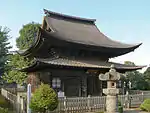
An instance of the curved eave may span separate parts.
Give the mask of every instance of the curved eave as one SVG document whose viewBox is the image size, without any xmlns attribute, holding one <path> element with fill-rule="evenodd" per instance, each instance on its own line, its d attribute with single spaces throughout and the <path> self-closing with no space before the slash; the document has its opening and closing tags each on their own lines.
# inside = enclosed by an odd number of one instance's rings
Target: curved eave
<svg viewBox="0 0 150 113">
<path fill-rule="evenodd" d="M 56 41 L 60 40 L 60 41 L 68 43 L 70 45 L 78 45 L 76 46 L 87 48 L 87 49 L 92 48 L 92 49 L 97 51 L 102 50 L 102 53 L 104 50 L 104 52 L 108 50 L 108 51 L 112 52 L 112 51 L 117 53 L 119 53 L 114 56 L 111 57 L 116 57 L 122 55 L 124 55 L 125 54 L 133 51 L 141 45 L 143 44 L 141 43 L 133 45 L 125 44 L 122 45 L 126 45 L 126 47 L 122 46 L 121 47 L 122 43 L 120 43 L 120 47 L 111 46 L 99 45 L 96 46 L 91 44 L 92 45 L 87 44 L 83 42 L 77 42 L 73 40 L 67 40 L 63 39 L 63 36 L 58 34 L 57 32 L 48 32 L 42 29 L 41 28 L 41 33 L 42 33 L 44 37 L 45 35 L 48 41 L 49 39 L 51 43 L 51 40 L 58 40 Z M 58 45 L 64 44 L 62 43 Z M 115 41 L 114 42 L 115 44 Z"/>
<path fill-rule="evenodd" d="M 112 54 L 115 54 L 111 56 L 108 57 L 116 57 L 122 55 L 123 55 L 132 51 L 133 51 L 141 45 L 142 43 L 136 45 L 132 45 L 128 46 L 125 48 L 121 48 L 121 44 L 119 48 L 114 46 L 106 47 L 108 46 L 102 45 L 104 46 L 98 45 L 100 46 L 91 45 L 83 43 L 73 41 L 69 40 L 63 40 L 62 36 L 61 36 L 56 32 L 48 32 L 44 30 L 41 28 L 39 28 L 38 34 L 35 41 L 31 47 L 25 50 L 18 51 L 17 53 L 23 56 L 29 56 L 33 54 L 34 52 L 36 55 L 36 51 L 41 47 L 48 43 L 48 41 L 47 43 L 48 40 L 50 45 L 52 39 L 53 40 L 64 42 L 64 43 L 62 43 L 57 46 L 60 46 L 62 44 L 62 47 L 65 42 L 66 44 L 70 46 L 75 45 L 79 47 L 83 47 L 83 48 L 91 50 L 89 49 L 91 49 L 95 51 L 96 49 L 96 51 L 107 52 L 107 53 L 112 52 Z M 45 39 L 46 41 L 44 41 Z M 47 49 L 49 49 L 48 47 Z"/>
<path fill-rule="evenodd" d="M 134 67 L 123 67 L 119 68 L 118 66 L 117 70 L 121 70 L 120 71 L 122 70 L 131 71 L 139 70 L 147 66 L 136 66 Z"/>
<path fill-rule="evenodd" d="M 22 56 L 26 56 L 26 57 L 31 55 L 31 54 L 35 53 L 38 48 L 40 47 L 41 43 L 43 43 L 43 39 L 41 37 L 41 30 L 40 29 L 42 28 L 39 28 L 38 32 L 37 33 L 37 37 L 34 38 L 36 38 L 34 43 L 27 49 L 17 51 L 18 54 Z"/>
<path fill-rule="evenodd" d="M 100 70 L 104 70 L 105 72 L 109 71 L 110 67 L 111 66 L 101 65 L 86 64 L 86 66 L 84 62 L 82 65 L 82 61 L 80 65 L 74 64 L 68 64 L 57 62 L 53 62 L 53 63 L 42 61 L 36 60 L 36 62 L 35 62 L 31 65 L 27 67 L 20 70 L 20 71 L 25 72 L 32 72 L 48 68 L 53 69 L 83 69 L 81 70 L 85 69 L 83 70 L 91 69 Z M 133 71 L 141 69 L 145 67 L 147 66 L 126 66 L 128 65 L 120 67 L 119 66 L 120 65 L 124 65 L 122 64 L 117 64 L 119 65 L 116 68 L 117 71 L 123 73 L 129 71 Z M 112 62 L 111 64 L 113 64 Z"/>
</svg>

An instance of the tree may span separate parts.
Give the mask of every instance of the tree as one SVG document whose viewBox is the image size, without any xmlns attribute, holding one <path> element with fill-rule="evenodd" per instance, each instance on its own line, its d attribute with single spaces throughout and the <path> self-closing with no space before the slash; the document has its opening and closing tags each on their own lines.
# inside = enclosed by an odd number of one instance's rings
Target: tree
<svg viewBox="0 0 150 113">
<path fill-rule="evenodd" d="M 52 111 L 56 109 L 58 105 L 58 98 L 56 92 L 51 88 L 50 87 L 48 84 L 41 84 L 39 88 L 35 90 L 31 99 L 30 106 L 31 110 L 35 111 L 36 112 L 46 113 L 47 109 L 48 110 Z"/>
<path fill-rule="evenodd" d="M 36 39 L 38 29 L 40 26 L 40 24 L 34 22 L 30 22 L 32 23 L 29 23 L 23 26 L 23 27 L 19 32 L 20 36 L 17 38 L 16 43 L 17 47 L 21 50 L 29 48 L 34 42 L 35 37 Z"/>
<path fill-rule="evenodd" d="M 147 83 L 148 83 L 149 88 L 150 90 L 150 67 L 148 67 L 144 73 L 144 78 Z"/>
<path fill-rule="evenodd" d="M 0 26 L 0 77 L 2 75 L 7 68 L 6 66 L 9 54 L 9 50 L 11 47 L 9 45 L 8 39 L 10 38 L 9 34 L 9 30 L 10 31 L 7 27 L 3 28 Z"/>
<path fill-rule="evenodd" d="M 17 54 L 14 54 L 9 57 L 9 63 L 6 65 L 9 67 L 8 71 L 4 74 L 3 79 L 8 82 L 10 83 L 15 82 L 22 85 L 26 80 L 27 76 L 25 72 L 21 72 L 17 70 L 20 69 L 21 69 L 26 67 L 33 63 L 33 59 L 31 59 L 21 56 Z M 34 40 L 36 36 L 38 30 L 38 26 L 39 28 L 40 24 L 34 22 L 30 22 L 32 23 L 29 23 L 23 26 L 23 28 L 19 31 L 20 35 L 17 39 L 16 42 L 16 44 L 19 50 L 21 50 L 29 48 L 34 42 Z"/>
<path fill-rule="evenodd" d="M 149 89 L 148 83 L 145 81 L 143 74 L 137 71 L 133 71 L 135 72 L 128 72 L 127 75 L 127 80 L 129 80 L 132 84 L 132 89 L 139 90 L 145 90 Z"/>
<path fill-rule="evenodd" d="M 129 61 L 125 61 L 124 64 L 132 66 L 135 66 L 134 62 Z"/>
<path fill-rule="evenodd" d="M 8 70 L 9 71 L 5 72 L 3 77 L 2 78 L 9 83 L 15 82 L 21 85 L 26 81 L 27 76 L 25 72 L 18 71 L 18 70 L 31 64 L 32 63 L 29 59 L 22 57 L 18 54 L 13 54 L 15 55 L 10 55 L 8 65 L 7 63 Z"/>
<path fill-rule="evenodd" d="M 138 71 L 133 71 L 129 72 L 126 72 L 126 81 L 129 82 L 130 81 L 132 85 L 132 89 L 139 90 L 144 90 L 149 89 L 148 84 L 145 80 L 144 75 Z M 135 66 L 135 64 L 133 62 L 127 61 L 126 60 L 125 64 Z"/>
</svg>

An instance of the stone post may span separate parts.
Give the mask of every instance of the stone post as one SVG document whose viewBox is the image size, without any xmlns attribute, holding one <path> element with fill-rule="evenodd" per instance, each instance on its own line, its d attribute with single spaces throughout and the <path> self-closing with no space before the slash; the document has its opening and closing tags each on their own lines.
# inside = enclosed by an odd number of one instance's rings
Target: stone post
<svg viewBox="0 0 150 113">
<path fill-rule="evenodd" d="M 116 110 L 117 106 L 117 96 L 119 93 L 119 89 L 117 89 L 116 84 L 116 83 L 120 78 L 120 73 L 116 72 L 114 65 L 112 65 L 110 70 L 108 70 L 110 71 L 104 74 L 100 74 L 99 77 L 99 79 L 103 81 L 107 81 L 107 88 L 105 89 L 103 89 L 103 93 L 107 95 L 106 100 L 106 113 L 117 113 L 117 108 Z"/>
<path fill-rule="evenodd" d="M 29 107 L 30 102 L 31 98 L 31 84 L 28 84 L 27 93 L 27 113 L 31 113 L 31 109 Z"/>
<path fill-rule="evenodd" d="M 130 103 L 129 96 L 129 92 L 127 92 L 125 98 L 126 96 L 125 101 L 125 106 L 126 108 L 130 108 Z"/>
</svg>

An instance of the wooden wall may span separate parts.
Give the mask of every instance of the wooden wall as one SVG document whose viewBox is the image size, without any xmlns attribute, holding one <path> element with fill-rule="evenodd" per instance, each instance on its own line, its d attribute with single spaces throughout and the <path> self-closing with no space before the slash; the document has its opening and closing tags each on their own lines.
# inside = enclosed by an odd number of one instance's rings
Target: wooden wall
<svg viewBox="0 0 150 113">
<path fill-rule="evenodd" d="M 41 82 L 52 85 L 52 79 L 55 78 L 60 78 L 61 82 L 61 87 L 58 89 L 54 89 L 57 91 L 61 90 L 61 91 L 65 92 L 65 96 L 71 97 L 84 96 L 89 96 L 87 95 L 96 96 L 102 95 L 102 84 L 98 77 L 98 75 L 87 74 L 84 70 L 80 70 L 62 69 L 46 69 L 39 72 L 29 73 L 28 80 L 34 88 L 33 87 L 33 91 Z"/>
</svg>

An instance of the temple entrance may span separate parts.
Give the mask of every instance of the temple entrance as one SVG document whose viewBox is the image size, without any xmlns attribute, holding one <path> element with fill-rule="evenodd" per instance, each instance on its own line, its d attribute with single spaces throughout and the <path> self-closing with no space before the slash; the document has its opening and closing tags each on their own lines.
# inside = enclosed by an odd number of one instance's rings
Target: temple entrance
<svg viewBox="0 0 150 113">
<path fill-rule="evenodd" d="M 77 78 L 71 77 L 67 77 L 69 78 L 64 79 L 64 88 L 65 96 L 69 97 L 67 96 L 71 97 L 69 96 L 74 97 L 80 96 L 80 80 Z"/>
<path fill-rule="evenodd" d="M 101 89 L 102 91 L 102 86 L 101 81 L 99 81 L 98 77 L 95 75 L 90 75 L 92 76 L 88 76 L 87 81 L 88 85 L 87 83 L 87 89 L 88 95 L 94 96 L 98 96 L 102 95 Z"/>
</svg>

